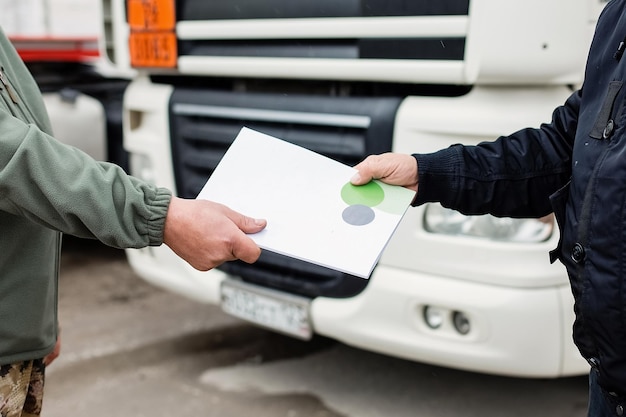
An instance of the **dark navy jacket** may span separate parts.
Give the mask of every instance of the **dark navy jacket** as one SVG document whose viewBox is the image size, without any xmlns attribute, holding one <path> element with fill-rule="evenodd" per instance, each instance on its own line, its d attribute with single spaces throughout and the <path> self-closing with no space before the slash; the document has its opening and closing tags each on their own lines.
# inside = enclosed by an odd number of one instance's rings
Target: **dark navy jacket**
<svg viewBox="0 0 626 417">
<path fill-rule="evenodd" d="M 414 205 L 435 201 L 468 214 L 489 213 L 500 216 L 523 217 L 540 217 L 554 211 L 561 231 L 561 243 L 552 254 L 553 262 L 557 257 L 567 268 L 575 301 L 574 339 L 581 353 L 599 372 L 599 384 L 618 402 L 626 399 L 626 110 L 626 56 L 622 59 L 616 52 L 626 36 L 626 0 L 613 0 L 607 4 L 599 20 L 587 62 L 585 78 L 582 88 L 571 95 L 565 103 L 554 111 L 552 121 L 535 129 L 524 129 L 495 141 L 474 146 L 456 145 L 433 154 L 417 155 L 419 174 L 419 193 Z"/>
</svg>

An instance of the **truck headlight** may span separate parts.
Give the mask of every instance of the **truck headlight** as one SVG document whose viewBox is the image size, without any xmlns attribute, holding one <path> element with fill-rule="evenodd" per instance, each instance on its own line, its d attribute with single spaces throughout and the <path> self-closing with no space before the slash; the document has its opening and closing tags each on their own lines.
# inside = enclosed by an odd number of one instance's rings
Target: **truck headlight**
<svg viewBox="0 0 626 417">
<path fill-rule="evenodd" d="M 539 219 L 524 219 L 502 218 L 489 215 L 467 216 L 453 210 L 445 208 L 438 204 L 430 204 L 425 208 L 424 217 L 424 224 L 425 230 L 431 233 L 482 238 L 497 241 L 503 241 L 519 243 L 531 243 L 547 241 L 551 236 L 554 229 L 554 218 L 552 214 Z"/>
</svg>

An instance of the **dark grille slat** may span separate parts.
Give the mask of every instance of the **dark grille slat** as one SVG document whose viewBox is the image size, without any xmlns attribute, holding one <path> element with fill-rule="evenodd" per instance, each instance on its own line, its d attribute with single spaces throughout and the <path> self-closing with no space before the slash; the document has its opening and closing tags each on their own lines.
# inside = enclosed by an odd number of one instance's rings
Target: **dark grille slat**
<svg viewBox="0 0 626 417">
<path fill-rule="evenodd" d="M 248 123 L 246 126 L 272 136 L 280 138 L 288 137 L 290 142 L 318 153 L 329 156 L 334 155 L 332 158 L 348 164 L 356 155 L 363 155 L 365 152 L 365 143 L 364 132 L 357 132 L 353 131 L 349 132 L 337 131 L 337 129 L 323 129 L 312 127 L 308 129 L 304 130 L 293 127 L 288 127 L 277 125 L 272 126 L 267 124 Z"/>
<path fill-rule="evenodd" d="M 318 40 L 305 39 L 289 40 L 257 40 L 253 39 L 220 41 L 206 40 L 193 41 L 183 40 L 179 42 L 180 55 L 191 56 L 251 57 L 317 59 L 382 59 L 405 60 L 409 59 L 424 60 L 463 60 L 465 49 L 465 38 L 407 39 L 400 39 L 386 38 L 382 39 L 328 40 L 323 42 Z"/>
<path fill-rule="evenodd" d="M 197 195 L 202 188 L 208 178 L 208 174 L 204 179 L 203 181 L 200 176 L 192 180 L 185 184 L 183 189 L 181 190 L 181 194 L 190 195 Z"/>
<path fill-rule="evenodd" d="M 264 251 L 259 259 L 253 266 L 242 262 L 230 262 L 219 267 L 226 272 L 241 277 L 245 280 L 280 289 L 296 294 L 313 297 L 331 294 L 335 297 L 347 297 L 359 292 L 367 282 L 360 278 L 352 276 L 326 268 L 270 252 Z M 335 288 L 337 282 L 342 282 L 341 290 Z"/>
<path fill-rule="evenodd" d="M 217 166 L 217 165 L 223 156 L 224 152 L 213 150 L 215 151 L 208 152 L 206 151 L 201 154 L 195 153 L 189 153 L 185 158 L 184 165 L 190 169 L 193 170 L 204 173 L 208 168 Z M 208 178 L 208 175 L 201 174 L 203 177 Z"/>
<path fill-rule="evenodd" d="M 328 58 L 355 59 L 359 57 L 359 49 L 355 42 L 338 41 L 334 42 L 329 41 L 325 42 L 314 40 L 265 41 L 248 40 L 244 41 L 180 41 L 180 55 L 201 56 L 259 57 Z"/>
<path fill-rule="evenodd" d="M 197 120 L 191 120 L 187 123 L 184 123 L 180 131 L 180 135 L 184 140 L 189 142 L 196 141 L 198 150 L 206 147 L 206 141 L 217 144 L 222 144 L 226 149 L 232 141 L 233 128 L 232 124 L 221 124 L 216 121 L 207 122 L 202 118 L 197 118 Z"/>
<path fill-rule="evenodd" d="M 179 0 L 180 20 L 209 20 L 232 19 L 300 18 L 345 17 L 394 16 L 468 15 L 470 0 L 351 0 L 300 0 L 296 1 L 274 0 L 211 0 Z"/>
</svg>

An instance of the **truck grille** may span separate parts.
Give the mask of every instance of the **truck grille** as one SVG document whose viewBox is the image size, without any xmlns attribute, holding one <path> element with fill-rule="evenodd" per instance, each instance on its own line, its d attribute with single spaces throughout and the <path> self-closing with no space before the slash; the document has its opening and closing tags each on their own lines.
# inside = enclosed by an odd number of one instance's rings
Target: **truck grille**
<svg viewBox="0 0 626 417">
<path fill-rule="evenodd" d="M 177 72 L 185 75 L 277 79 L 299 79 L 358 82 L 429 83 L 457 85 L 472 83 L 466 76 L 474 74 L 466 69 L 470 0 L 263 0 L 232 0 L 226 1 L 178 0 L 176 13 L 177 57 Z"/>
<path fill-rule="evenodd" d="M 443 60 L 456 61 L 463 60 L 465 51 L 465 37 L 441 36 L 399 38 L 389 35 L 381 36 L 334 37 L 332 33 L 320 34 L 312 38 L 295 37 L 274 39 L 257 34 L 246 37 L 212 39 L 208 38 L 187 39 L 183 34 L 179 40 L 179 52 L 181 56 L 202 57 L 298 58 L 355 59 Z M 185 0 L 178 3 L 179 22 L 217 22 L 226 20 L 241 22 L 275 18 L 277 22 L 285 19 L 364 18 L 450 16 L 466 17 L 469 12 L 469 0 L 409 1 L 369 0 L 301 0 L 297 2 L 282 0 L 231 0 L 227 2 Z"/>
<path fill-rule="evenodd" d="M 256 93 L 241 93 L 185 88 L 176 88 L 170 103 L 170 122 L 175 172 L 178 195 L 185 198 L 195 198 L 243 126 L 286 140 L 349 165 L 356 164 L 369 154 L 390 151 L 395 114 L 400 103 L 400 98 L 337 97 Z M 270 252 L 264 251 L 257 263 L 250 265 L 240 262 L 230 262 L 219 268 L 247 281 L 311 297 L 317 296 L 348 297 L 360 292 L 367 284 L 366 280 Z"/>
</svg>

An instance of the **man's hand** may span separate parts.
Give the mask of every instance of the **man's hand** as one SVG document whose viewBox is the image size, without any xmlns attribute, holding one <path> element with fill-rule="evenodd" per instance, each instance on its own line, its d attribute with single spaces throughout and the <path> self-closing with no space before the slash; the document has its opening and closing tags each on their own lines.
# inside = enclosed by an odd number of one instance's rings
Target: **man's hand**
<svg viewBox="0 0 626 417">
<path fill-rule="evenodd" d="M 404 186 L 417 192 L 418 184 L 418 169 L 416 159 L 411 155 L 395 153 L 385 153 L 378 155 L 371 155 L 354 167 L 354 168 L 360 171 L 351 178 L 351 183 L 355 185 L 362 185 L 367 183 L 373 179 L 376 179 L 388 184 Z"/>
<path fill-rule="evenodd" d="M 256 261 L 260 255 L 261 249 L 245 233 L 259 233 L 266 225 L 266 221 L 247 217 L 221 204 L 204 200 L 191 200 L 172 197 L 165 222 L 164 235 L 164 243 L 196 269 L 203 271 L 211 269 L 227 261 L 239 259 L 251 264 Z"/>
</svg>

